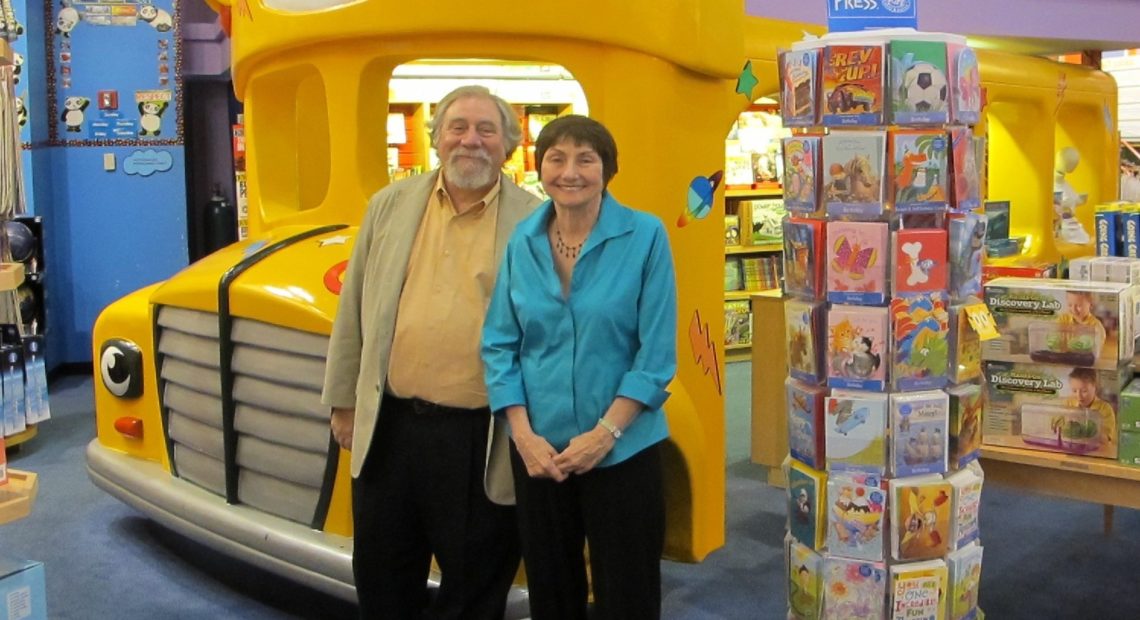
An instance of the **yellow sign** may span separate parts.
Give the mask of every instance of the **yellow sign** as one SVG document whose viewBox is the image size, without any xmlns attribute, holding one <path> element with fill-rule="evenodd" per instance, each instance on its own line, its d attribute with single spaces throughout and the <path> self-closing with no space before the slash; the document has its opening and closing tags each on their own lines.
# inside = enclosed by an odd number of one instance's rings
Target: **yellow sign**
<svg viewBox="0 0 1140 620">
<path fill-rule="evenodd" d="M 985 341 L 998 338 L 999 334 L 996 329 L 996 323 L 986 304 L 982 303 L 978 303 L 968 305 L 964 308 L 971 326 L 979 335 L 981 341 Z"/>
</svg>

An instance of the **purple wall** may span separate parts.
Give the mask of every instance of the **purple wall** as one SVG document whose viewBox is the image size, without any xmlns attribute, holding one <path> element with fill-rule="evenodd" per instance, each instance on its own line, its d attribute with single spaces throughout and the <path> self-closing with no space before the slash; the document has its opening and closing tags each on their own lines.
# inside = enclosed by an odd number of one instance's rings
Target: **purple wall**
<svg viewBox="0 0 1140 620">
<path fill-rule="evenodd" d="M 918 0 L 919 28 L 923 30 L 979 35 L 1108 41 L 1140 41 L 1137 26 L 1140 22 L 1140 2 L 1132 0 L 1003 0 Z M 827 0 L 745 0 L 746 12 L 751 15 L 826 25 Z"/>
</svg>

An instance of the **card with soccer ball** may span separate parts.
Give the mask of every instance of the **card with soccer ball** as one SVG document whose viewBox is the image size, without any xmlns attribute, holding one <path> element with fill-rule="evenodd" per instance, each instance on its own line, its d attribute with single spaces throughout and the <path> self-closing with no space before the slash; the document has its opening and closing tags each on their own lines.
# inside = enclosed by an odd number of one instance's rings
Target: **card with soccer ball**
<svg viewBox="0 0 1140 620">
<path fill-rule="evenodd" d="M 930 41 L 893 40 L 890 44 L 891 119 L 894 124 L 907 125 L 945 124 L 949 121 L 950 91 L 947 75 L 947 47 L 945 42 Z"/>
</svg>

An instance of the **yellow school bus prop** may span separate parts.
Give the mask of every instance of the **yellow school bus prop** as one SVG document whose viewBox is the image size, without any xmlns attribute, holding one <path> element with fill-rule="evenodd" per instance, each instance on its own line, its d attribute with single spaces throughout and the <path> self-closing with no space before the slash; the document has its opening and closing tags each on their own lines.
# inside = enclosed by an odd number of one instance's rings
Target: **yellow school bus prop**
<svg viewBox="0 0 1140 620">
<path fill-rule="evenodd" d="M 470 58 L 549 63 L 565 67 L 581 85 L 591 114 L 611 128 L 621 151 L 621 170 L 611 189 L 622 201 L 658 215 L 670 228 L 679 292 L 678 371 L 666 409 L 672 435 L 666 450 L 668 525 L 666 554 L 675 560 L 698 561 L 725 542 L 725 456 L 721 205 L 714 180 L 724 164 L 723 140 L 739 110 L 755 97 L 776 91 L 775 46 L 801 36 L 791 24 L 746 18 L 740 0 L 562 1 L 527 6 L 497 0 L 475 3 L 452 0 L 413 6 L 389 0 L 334 1 L 220 0 L 217 6 L 231 35 L 235 91 L 245 104 L 250 237 L 197 262 L 167 281 L 122 298 L 106 309 L 93 329 L 98 437 L 88 447 L 89 474 L 101 487 L 179 531 L 280 574 L 339 596 L 352 599 L 350 490 L 347 455 L 332 443 L 318 398 L 327 343 L 343 270 L 368 198 L 387 183 L 386 116 L 392 70 L 409 60 Z M 745 52 L 745 39 L 765 42 Z"/>
</svg>

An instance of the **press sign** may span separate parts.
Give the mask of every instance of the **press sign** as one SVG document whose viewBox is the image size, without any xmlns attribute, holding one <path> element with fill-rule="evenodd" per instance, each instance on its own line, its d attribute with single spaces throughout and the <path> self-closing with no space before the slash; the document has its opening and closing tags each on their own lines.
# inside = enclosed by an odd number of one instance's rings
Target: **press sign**
<svg viewBox="0 0 1140 620">
<path fill-rule="evenodd" d="M 828 27 L 831 32 L 855 31 L 879 28 L 910 27 L 917 28 L 917 0 L 826 0 L 828 7 Z"/>
</svg>

